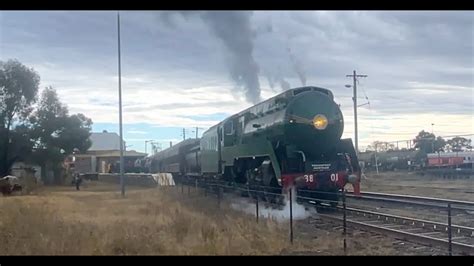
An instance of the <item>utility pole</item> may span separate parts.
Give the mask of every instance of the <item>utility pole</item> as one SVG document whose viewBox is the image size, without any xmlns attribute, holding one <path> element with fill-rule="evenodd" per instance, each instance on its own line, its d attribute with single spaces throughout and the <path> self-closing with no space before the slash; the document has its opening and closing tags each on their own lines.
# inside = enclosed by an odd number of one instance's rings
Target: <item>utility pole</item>
<svg viewBox="0 0 474 266">
<path fill-rule="evenodd" d="M 119 120 L 120 142 L 120 174 L 121 194 L 123 198 L 125 195 L 124 172 L 124 159 L 123 157 L 124 149 L 122 123 L 122 101 L 121 80 L 121 58 L 120 37 L 120 16 L 118 11 L 117 14 L 117 19 L 118 41 L 118 70 L 119 92 Z"/>
<path fill-rule="evenodd" d="M 185 128 L 183 128 L 183 140 L 185 140 Z"/>
<path fill-rule="evenodd" d="M 203 129 L 205 128 L 196 127 L 195 131 L 196 135 L 196 139 L 198 139 L 198 131 L 199 129 Z"/>
<path fill-rule="evenodd" d="M 367 75 L 357 75 L 355 70 L 354 70 L 352 75 L 346 75 L 346 77 L 353 77 L 353 93 L 354 111 L 354 115 L 355 135 L 355 146 L 356 154 L 360 153 L 359 152 L 358 147 L 358 133 L 357 114 L 357 78 L 360 77 L 367 77 Z"/>
<path fill-rule="evenodd" d="M 147 143 L 151 143 L 155 140 L 146 140 L 145 143 L 145 153 L 147 153 Z"/>
<path fill-rule="evenodd" d="M 160 152 L 162 148 L 161 147 L 161 143 L 158 143 L 160 142 L 153 140 L 151 140 L 149 141 L 152 147 L 152 152 L 151 150 L 152 155 L 155 155 L 157 152 L 159 148 Z"/>
<path fill-rule="evenodd" d="M 375 146 L 375 161 L 376 171 L 378 175 L 379 173 L 378 165 L 377 152 L 377 144 L 378 144 L 376 141 Z"/>
</svg>

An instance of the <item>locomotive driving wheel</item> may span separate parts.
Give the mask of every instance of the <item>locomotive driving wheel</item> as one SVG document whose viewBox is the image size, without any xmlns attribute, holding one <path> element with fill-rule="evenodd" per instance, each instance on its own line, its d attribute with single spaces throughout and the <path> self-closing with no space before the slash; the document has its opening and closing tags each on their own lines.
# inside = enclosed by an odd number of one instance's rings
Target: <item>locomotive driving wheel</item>
<svg viewBox="0 0 474 266">
<path fill-rule="evenodd" d="M 263 191 L 264 196 L 266 201 L 273 204 L 280 205 L 284 205 L 284 197 L 282 194 L 282 188 L 280 187 L 275 179 L 270 185 L 271 186 L 264 186 Z"/>
<path fill-rule="evenodd" d="M 262 163 L 261 167 L 263 186 L 264 184 L 263 191 L 263 196 L 267 202 L 279 205 L 283 205 L 284 197 L 281 195 L 282 191 L 281 187 L 279 185 L 270 160 L 267 160 Z"/>
<path fill-rule="evenodd" d="M 249 189 L 248 193 L 249 197 L 254 198 L 252 199 L 257 199 L 257 198 L 259 195 L 258 191 L 259 187 L 260 184 L 257 183 L 255 179 L 255 177 L 254 170 L 250 169 L 247 169 L 245 173 L 247 179 L 248 189 Z"/>
</svg>

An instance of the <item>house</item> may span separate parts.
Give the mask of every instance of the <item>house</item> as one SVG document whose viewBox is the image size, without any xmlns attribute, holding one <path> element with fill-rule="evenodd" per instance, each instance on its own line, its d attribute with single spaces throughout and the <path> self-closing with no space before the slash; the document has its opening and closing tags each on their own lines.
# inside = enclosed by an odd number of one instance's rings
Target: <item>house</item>
<svg viewBox="0 0 474 266">
<path fill-rule="evenodd" d="M 11 175 L 18 177 L 23 182 L 29 183 L 29 182 L 33 183 L 37 183 L 41 182 L 41 166 L 37 165 L 38 164 L 33 164 L 19 160 L 12 165 L 11 171 Z M 53 178 L 53 173 L 54 172 L 50 171 L 46 173 L 48 177 L 52 180 Z"/>
<path fill-rule="evenodd" d="M 120 160 L 120 136 L 116 133 L 104 131 L 102 132 L 95 132 L 91 133 L 90 139 L 92 143 L 91 147 L 86 152 L 82 152 L 68 157 L 69 164 L 73 162 L 75 171 L 84 174 L 92 174 L 112 172 L 119 172 Z M 132 150 L 128 151 L 124 150 L 124 172 L 135 172 L 134 166 L 135 160 L 146 157 L 146 153 L 142 153 Z M 123 141 L 123 147 L 125 147 L 125 141 Z"/>
</svg>

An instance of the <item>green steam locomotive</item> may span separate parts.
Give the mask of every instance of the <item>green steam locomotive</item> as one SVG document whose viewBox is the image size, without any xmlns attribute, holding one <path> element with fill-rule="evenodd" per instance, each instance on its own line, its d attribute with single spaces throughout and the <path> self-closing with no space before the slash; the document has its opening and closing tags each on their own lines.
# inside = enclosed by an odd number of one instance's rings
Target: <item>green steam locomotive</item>
<svg viewBox="0 0 474 266">
<path fill-rule="evenodd" d="M 263 188 L 270 193 L 281 192 L 295 186 L 302 191 L 337 192 L 350 182 L 356 195 L 360 192 L 360 166 L 351 139 L 341 139 L 344 127 L 343 115 L 330 90 L 311 86 L 289 89 L 282 93 L 231 116 L 204 132 L 201 139 L 188 139 L 155 155 L 151 159 L 150 172 L 168 172 L 178 176 L 195 176 L 199 178 L 210 178 Z M 337 199 L 336 194 L 327 193 L 328 197 L 320 196 L 331 201 Z"/>
</svg>

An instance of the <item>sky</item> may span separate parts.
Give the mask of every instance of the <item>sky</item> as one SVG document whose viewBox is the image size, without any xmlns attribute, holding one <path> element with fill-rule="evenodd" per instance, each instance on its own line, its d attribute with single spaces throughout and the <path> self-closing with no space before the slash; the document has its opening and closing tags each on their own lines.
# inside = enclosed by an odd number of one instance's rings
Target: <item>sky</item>
<svg viewBox="0 0 474 266">
<path fill-rule="evenodd" d="M 420 130 L 431 131 L 440 136 L 474 133 L 474 11 L 228 11 L 224 12 L 200 11 L 121 11 L 121 44 L 124 139 L 128 150 L 145 151 L 145 140 L 156 140 L 164 148 L 183 139 L 182 132 L 185 127 L 186 138 L 196 135 L 196 126 L 199 136 L 208 128 L 229 116 L 287 89 L 309 85 L 327 88 L 333 91 L 336 102 L 340 104 L 345 120 L 344 137 L 354 138 L 353 90 L 344 86 L 352 83 L 352 79 L 345 76 L 355 71 L 368 76 L 358 80 L 358 126 L 360 151 L 374 140 L 389 141 L 413 139 Z M 40 87 L 53 86 L 71 113 L 82 113 L 93 120 L 93 132 L 118 132 L 118 100 L 117 13 L 108 11 L 0 11 L 0 60 L 17 59 L 38 72 L 41 78 Z"/>
</svg>

